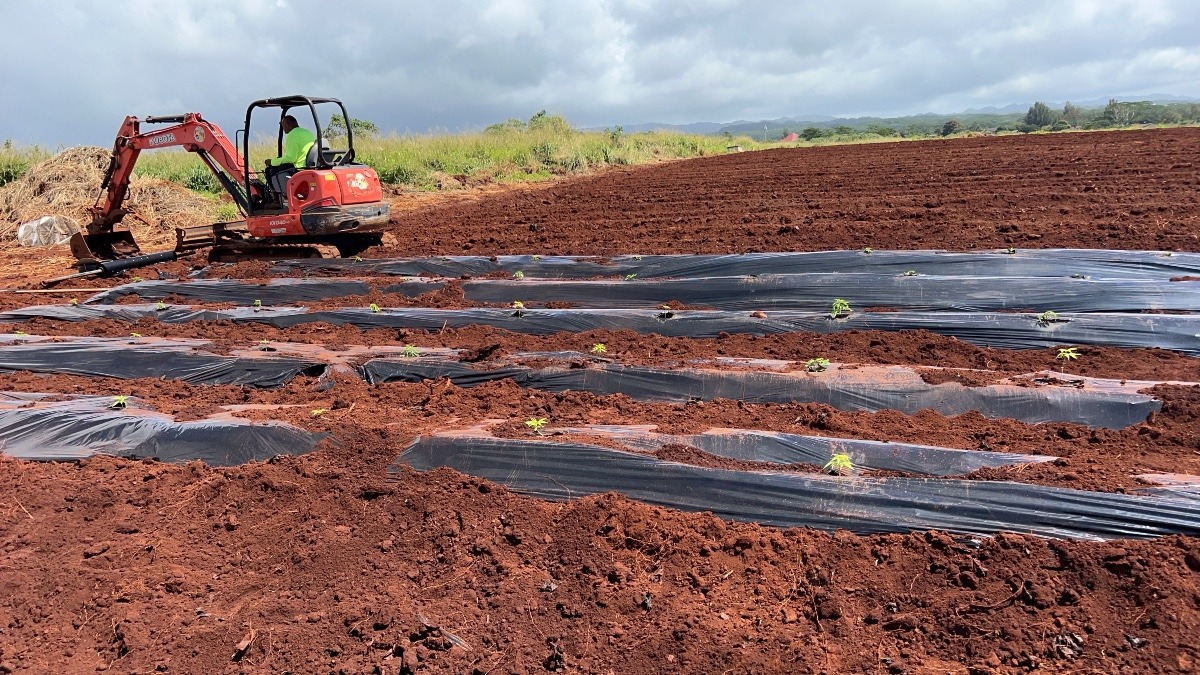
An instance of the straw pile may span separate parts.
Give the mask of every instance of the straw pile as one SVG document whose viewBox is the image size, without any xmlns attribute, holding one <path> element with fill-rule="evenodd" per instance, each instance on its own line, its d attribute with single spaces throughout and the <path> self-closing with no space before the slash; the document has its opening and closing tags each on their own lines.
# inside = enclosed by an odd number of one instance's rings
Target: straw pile
<svg viewBox="0 0 1200 675">
<path fill-rule="evenodd" d="M 98 147 L 76 147 L 64 151 L 30 169 L 21 179 L 0 187 L 0 241 L 14 240 L 18 224 L 46 215 L 64 216 L 83 226 L 92 219 L 87 209 L 95 204 L 101 182 L 110 160 L 111 151 Z M 160 179 L 133 176 L 124 206 L 131 212 L 121 223 L 132 230 L 141 243 L 172 240 L 175 228 L 211 224 L 215 219 L 216 204 L 177 184 Z"/>
</svg>

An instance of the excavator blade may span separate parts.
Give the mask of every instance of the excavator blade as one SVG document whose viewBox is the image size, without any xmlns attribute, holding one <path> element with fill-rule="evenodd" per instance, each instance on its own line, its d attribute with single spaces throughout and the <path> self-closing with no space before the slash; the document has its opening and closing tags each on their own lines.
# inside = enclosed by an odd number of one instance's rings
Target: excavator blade
<svg viewBox="0 0 1200 675">
<path fill-rule="evenodd" d="M 77 232 L 70 239 L 70 249 L 75 258 L 82 263 L 86 263 L 125 258 L 140 255 L 141 251 L 129 230 L 115 230 L 91 235 L 83 232 Z"/>
</svg>

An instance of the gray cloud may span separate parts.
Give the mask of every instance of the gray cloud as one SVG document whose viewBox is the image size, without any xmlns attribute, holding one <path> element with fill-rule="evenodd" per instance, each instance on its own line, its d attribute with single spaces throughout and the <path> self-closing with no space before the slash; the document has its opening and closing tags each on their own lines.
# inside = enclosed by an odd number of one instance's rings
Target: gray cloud
<svg viewBox="0 0 1200 675">
<path fill-rule="evenodd" d="M 248 101 L 297 91 L 341 97 L 354 114 L 399 131 L 476 128 L 546 108 L 584 126 L 644 122 L 726 121 L 801 114 L 902 114 L 1042 100 L 1085 99 L 1158 93 L 1200 96 L 1200 11 L 1191 0 L 1064 0 L 1056 2 L 909 0 L 885 3 L 851 0 L 842 3 L 624 0 L 494 0 L 444 4 L 366 0 L 341 4 L 312 0 L 57 0 L 52 4 L 28 0 L 8 6 L 0 38 L 6 96 L 0 99 L 0 137 L 47 144 L 108 143 L 123 116 L 197 110 L 231 129 L 238 127 Z"/>
</svg>

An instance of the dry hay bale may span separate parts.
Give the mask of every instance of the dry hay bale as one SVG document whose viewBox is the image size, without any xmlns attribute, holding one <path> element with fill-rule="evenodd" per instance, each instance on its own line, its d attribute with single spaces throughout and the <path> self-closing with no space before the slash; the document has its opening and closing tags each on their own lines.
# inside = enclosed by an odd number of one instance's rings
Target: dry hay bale
<svg viewBox="0 0 1200 675">
<path fill-rule="evenodd" d="M 111 152 L 103 148 L 86 146 L 68 149 L 33 167 L 20 179 L 0 188 L 0 241 L 14 240 L 18 224 L 46 215 L 66 216 L 82 226 L 92 219 L 88 209 L 95 204 L 103 177 L 110 161 Z M 164 240 L 174 233 L 174 228 L 208 224 L 215 220 L 217 204 L 177 184 L 154 178 L 145 178 L 134 175 L 124 205 L 131 212 L 123 222 L 138 236 L 144 233 L 150 240 Z"/>
</svg>

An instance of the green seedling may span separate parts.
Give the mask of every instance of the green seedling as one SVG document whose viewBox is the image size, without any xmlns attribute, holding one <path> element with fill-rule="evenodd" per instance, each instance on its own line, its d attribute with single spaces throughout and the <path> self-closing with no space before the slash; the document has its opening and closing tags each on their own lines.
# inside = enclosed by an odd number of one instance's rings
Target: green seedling
<svg viewBox="0 0 1200 675">
<path fill-rule="evenodd" d="M 144 279 L 140 276 L 135 276 L 130 280 L 134 283 L 139 283 L 144 281 Z"/>
<path fill-rule="evenodd" d="M 525 425 L 531 429 L 536 435 L 542 435 L 541 429 L 546 425 L 547 421 L 545 418 L 531 418 L 525 421 Z"/>
<path fill-rule="evenodd" d="M 911 277 L 919 275 L 918 274 L 918 272 L 914 270 L 908 270 L 903 273 L 903 276 L 907 277 Z"/>
<path fill-rule="evenodd" d="M 1004 253 L 1009 254 L 1015 254 L 1017 250 L 1015 247 L 1010 246 L 1004 250 Z"/>
<path fill-rule="evenodd" d="M 603 343 L 594 343 L 590 349 L 590 352 L 594 354 L 602 354 L 606 353 L 607 349 L 606 345 Z"/>
<path fill-rule="evenodd" d="M 1058 314 L 1053 311 L 1046 311 L 1037 315 L 1037 323 L 1044 325 L 1059 321 Z"/>
<path fill-rule="evenodd" d="M 260 299 L 256 299 L 253 303 L 253 307 L 257 309 L 257 308 L 261 308 L 263 307 L 263 303 Z"/>
<path fill-rule="evenodd" d="M 541 259 L 541 255 L 534 255 L 530 258 L 535 262 L 539 262 Z"/>
<path fill-rule="evenodd" d="M 861 251 L 865 254 L 872 254 L 873 252 L 873 248 L 869 247 L 864 247 Z"/>
<path fill-rule="evenodd" d="M 109 406 L 110 409 L 123 409 L 128 407 L 128 395 L 114 395 Z"/>
<path fill-rule="evenodd" d="M 410 344 L 405 346 L 401 351 L 401 356 L 407 358 L 414 358 L 419 357 L 420 354 L 419 350 L 415 346 Z"/>
<path fill-rule="evenodd" d="M 14 331 L 14 335 L 18 337 L 28 336 L 26 332 L 21 330 L 16 330 L 18 331 Z"/>
<path fill-rule="evenodd" d="M 79 300 L 75 298 L 71 298 L 69 301 L 69 305 L 75 306 L 79 304 Z"/>
<path fill-rule="evenodd" d="M 632 273 L 624 276 L 624 280 L 628 281 L 633 280 L 637 277 L 637 273 Z"/>
<path fill-rule="evenodd" d="M 328 409 L 322 408 L 318 408 L 312 410 L 310 414 L 313 418 L 319 417 L 326 413 Z"/>
<path fill-rule="evenodd" d="M 633 260 L 637 261 L 641 261 L 642 260 L 642 256 L 640 255 L 634 255 L 633 258 Z"/>
<path fill-rule="evenodd" d="M 809 372 L 823 372 L 829 367 L 830 363 L 828 359 L 821 357 L 810 359 L 805 363 L 805 370 Z"/>
<path fill-rule="evenodd" d="M 519 301 L 513 301 L 510 305 L 515 311 L 513 315 L 517 317 L 521 317 L 523 312 L 525 309 L 523 302 Z"/>
<path fill-rule="evenodd" d="M 369 306 L 370 311 L 373 313 L 380 313 L 381 309 L 378 304 L 372 302 Z"/>
<path fill-rule="evenodd" d="M 142 338 L 143 336 L 142 334 L 135 332 L 133 332 L 130 334 L 132 338 Z"/>
<path fill-rule="evenodd" d="M 524 272 L 520 270 L 518 270 L 513 273 L 513 278 L 519 280 L 524 278 L 525 276 Z"/>
<path fill-rule="evenodd" d="M 824 465 L 823 469 L 834 475 L 846 476 L 851 475 L 854 471 L 854 466 L 848 454 L 844 453 L 834 453 L 828 463 Z"/>
<path fill-rule="evenodd" d="M 168 305 L 164 301 L 160 301 L 156 303 L 155 310 L 158 311 L 163 311 L 168 309 Z"/>
<path fill-rule="evenodd" d="M 362 262 L 363 260 L 364 259 L 360 256 L 356 255 L 355 257 L 354 255 L 354 261 L 357 262 Z"/>
<path fill-rule="evenodd" d="M 1077 360 L 1080 355 L 1076 347 L 1071 347 L 1069 348 L 1060 348 L 1057 353 L 1056 359 L 1067 361 L 1072 360 Z"/>
<path fill-rule="evenodd" d="M 846 300 L 838 298 L 833 302 L 830 314 L 830 318 L 835 319 L 839 318 L 842 315 L 850 312 L 851 310 L 849 303 Z"/>
</svg>

